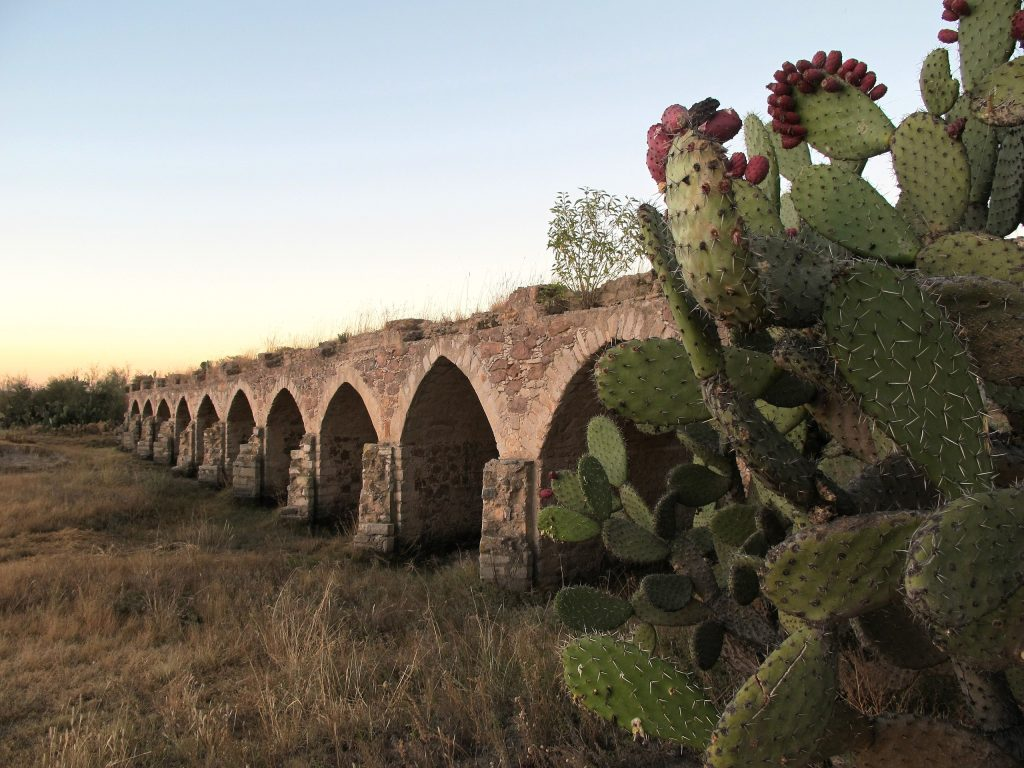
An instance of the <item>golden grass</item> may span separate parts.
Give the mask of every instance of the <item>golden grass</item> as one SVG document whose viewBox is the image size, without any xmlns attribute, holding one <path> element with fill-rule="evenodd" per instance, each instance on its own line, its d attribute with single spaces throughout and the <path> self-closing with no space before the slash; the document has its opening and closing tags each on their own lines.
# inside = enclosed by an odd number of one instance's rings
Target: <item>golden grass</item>
<svg viewBox="0 0 1024 768">
<path fill-rule="evenodd" d="M 267 509 L 237 505 L 227 492 L 212 492 L 87 439 L 35 437 L 70 460 L 64 467 L 44 472 L 0 476 L 0 765 L 23 766 L 429 766 L 612 766 L 672 764 L 677 751 L 630 742 L 629 736 L 576 709 L 561 686 L 558 658 L 561 636 L 546 599 L 505 594 L 479 582 L 471 553 L 417 566 L 393 566 L 352 556 L 349 540 L 281 527 Z"/>
</svg>

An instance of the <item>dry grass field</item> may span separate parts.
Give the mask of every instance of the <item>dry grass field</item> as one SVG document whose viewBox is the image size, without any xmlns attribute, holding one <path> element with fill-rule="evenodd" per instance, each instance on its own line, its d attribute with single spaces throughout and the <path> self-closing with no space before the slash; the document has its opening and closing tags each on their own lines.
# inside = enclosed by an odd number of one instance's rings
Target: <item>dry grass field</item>
<svg viewBox="0 0 1024 768">
<path fill-rule="evenodd" d="M 546 597 L 507 595 L 477 581 L 473 553 L 413 564 L 391 564 L 356 558 L 345 534 L 321 535 L 280 526 L 269 509 L 236 504 L 226 491 L 216 492 L 115 451 L 105 437 L 68 438 L 7 434 L 0 441 L 30 443 L 34 454 L 50 452 L 67 462 L 55 467 L 35 460 L 16 472 L 0 470 L 0 765 L 7 766 L 520 766 L 610 766 L 678 764 L 670 748 L 639 744 L 574 707 L 561 685 L 557 650 L 563 639 Z"/>
</svg>

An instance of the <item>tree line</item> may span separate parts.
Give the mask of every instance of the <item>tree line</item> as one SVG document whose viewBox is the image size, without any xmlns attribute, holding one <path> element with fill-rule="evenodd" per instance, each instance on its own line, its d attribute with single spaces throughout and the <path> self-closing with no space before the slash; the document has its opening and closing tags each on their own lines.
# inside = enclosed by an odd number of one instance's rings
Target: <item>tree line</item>
<svg viewBox="0 0 1024 768">
<path fill-rule="evenodd" d="M 96 371 L 81 375 L 77 372 L 49 379 L 44 386 L 33 386 L 25 377 L 7 377 L 0 388 L 0 428 L 22 427 L 36 425 L 52 428 L 101 422 L 114 423 L 121 421 L 124 410 L 127 371 L 111 369 L 101 377 Z"/>
</svg>

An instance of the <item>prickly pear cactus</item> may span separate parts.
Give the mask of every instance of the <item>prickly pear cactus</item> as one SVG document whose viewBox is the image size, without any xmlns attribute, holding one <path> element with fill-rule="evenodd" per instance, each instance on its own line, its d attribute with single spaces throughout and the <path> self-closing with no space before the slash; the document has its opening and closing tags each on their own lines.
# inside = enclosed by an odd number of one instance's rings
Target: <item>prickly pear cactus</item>
<svg viewBox="0 0 1024 768">
<path fill-rule="evenodd" d="M 613 416 L 598 416 L 587 430 L 588 454 L 555 481 L 553 503 L 540 512 L 543 533 L 561 541 L 600 540 L 611 555 L 649 573 L 623 595 L 575 585 L 559 592 L 555 608 L 570 630 L 594 633 L 565 649 L 565 681 L 579 704 L 638 735 L 672 740 L 703 751 L 706 766 L 818 766 L 841 754 L 845 766 L 1016 764 L 1024 762 L 1024 716 L 1010 681 L 1024 673 L 1024 492 L 1016 486 L 1024 475 L 1024 324 L 1024 249 L 1011 237 L 1024 218 L 1024 59 L 1010 59 L 1024 29 L 1020 0 L 943 0 L 941 42 L 957 45 L 962 82 L 954 78 L 947 47 L 924 58 L 919 80 L 924 109 L 895 124 L 880 107 L 886 88 L 864 62 L 833 50 L 781 65 L 768 84 L 767 120 L 751 114 L 743 122 L 748 153 L 726 151 L 741 121 L 713 99 L 669 107 L 648 133 L 647 166 L 665 197 L 666 211 L 647 204 L 639 212 L 648 254 L 679 331 L 678 338 L 630 341 L 606 351 L 595 367 L 596 391 Z M 857 711 L 839 669 L 848 654 L 957 681 L 962 697 L 944 709 L 967 714 L 956 723 L 899 710 L 879 714 Z M 646 499 L 632 486 L 617 417 L 650 432 L 675 432 L 693 459 L 669 472 L 662 497 Z M 715 696 L 691 670 L 709 670 L 726 654 L 759 661 L 745 682 Z M 888 153 L 902 193 L 894 205 L 861 176 L 866 159 Z M 808 145 L 826 157 L 813 163 Z M 733 699 L 716 711 L 710 701 Z"/>
</svg>

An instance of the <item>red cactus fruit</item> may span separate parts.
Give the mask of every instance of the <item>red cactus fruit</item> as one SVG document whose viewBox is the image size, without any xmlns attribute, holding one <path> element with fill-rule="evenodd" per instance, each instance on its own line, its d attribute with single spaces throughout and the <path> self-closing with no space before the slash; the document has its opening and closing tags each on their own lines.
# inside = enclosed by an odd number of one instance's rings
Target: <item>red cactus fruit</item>
<svg viewBox="0 0 1024 768">
<path fill-rule="evenodd" d="M 788 75 L 784 70 L 780 69 L 775 71 L 773 78 L 776 82 L 785 83 Z"/>
<path fill-rule="evenodd" d="M 792 62 L 786 61 L 782 65 L 782 69 L 787 73 L 797 72 L 797 67 Z"/>
<path fill-rule="evenodd" d="M 823 51 L 817 51 L 811 59 L 811 63 L 814 68 L 821 68 L 825 66 L 827 59 L 827 54 Z"/>
<path fill-rule="evenodd" d="M 701 125 L 699 130 L 707 136 L 723 142 L 730 140 L 738 133 L 742 126 L 742 120 L 735 110 L 731 109 L 718 110 L 711 119 Z"/>
<path fill-rule="evenodd" d="M 949 6 L 949 10 L 950 10 L 962 17 L 970 15 L 971 10 L 967 0 L 952 0 Z"/>
<path fill-rule="evenodd" d="M 880 99 L 887 93 L 887 86 L 883 84 L 877 85 L 869 91 L 868 95 L 874 102 Z"/>
<path fill-rule="evenodd" d="M 783 149 L 792 149 L 799 145 L 804 140 L 804 136 L 782 136 L 780 142 Z"/>
<path fill-rule="evenodd" d="M 772 83 L 766 87 L 776 95 L 790 95 L 792 92 L 792 88 L 788 84 L 782 83 Z"/>
<path fill-rule="evenodd" d="M 726 172 L 726 176 L 733 178 L 739 177 L 743 175 L 748 164 L 746 156 L 743 152 L 735 152 L 730 158 Z"/>
<path fill-rule="evenodd" d="M 549 488 L 542 488 L 539 492 L 539 497 L 544 500 L 552 498 L 554 494 L 553 490 Z"/>
<path fill-rule="evenodd" d="M 788 237 L 793 238 L 798 235 L 798 229 L 793 227 L 785 228 L 785 233 Z"/>
<path fill-rule="evenodd" d="M 666 182 L 667 153 L 661 154 L 652 149 L 648 149 L 646 159 L 648 170 L 653 180 L 660 185 Z"/>
<path fill-rule="evenodd" d="M 761 183 L 767 177 L 769 170 L 769 163 L 766 157 L 761 155 L 757 155 L 750 158 L 746 166 L 744 177 L 748 182 L 755 185 Z"/>
<path fill-rule="evenodd" d="M 867 93 L 873 88 L 877 80 L 876 74 L 873 72 L 867 72 L 863 79 L 861 81 L 858 86 L 862 92 Z"/>
<path fill-rule="evenodd" d="M 665 109 L 662 116 L 662 124 L 666 133 L 670 135 L 674 135 L 684 131 L 688 128 L 689 113 L 686 108 L 678 104 L 673 104 Z"/>
<path fill-rule="evenodd" d="M 780 108 L 786 110 L 792 110 L 795 106 L 795 100 L 792 96 L 786 95 L 784 96 L 778 96 L 774 97 L 776 101 L 775 105 Z"/>
<path fill-rule="evenodd" d="M 827 55 L 824 67 L 825 71 L 830 74 L 836 74 L 841 66 L 842 60 L 842 51 L 834 50 Z"/>
<path fill-rule="evenodd" d="M 868 68 L 866 62 L 861 61 L 853 68 L 852 72 L 858 79 L 862 78 L 867 74 Z"/>
<path fill-rule="evenodd" d="M 664 154 L 666 159 L 672 143 L 672 137 L 664 130 L 664 126 L 660 123 L 652 125 L 648 130 L 647 137 L 647 142 L 648 148 L 659 154 Z"/>
<path fill-rule="evenodd" d="M 803 80 L 808 83 L 815 86 L 819 84 L 826 76 L 825 70 L 818 68 L 809 68 L 803 74 Z"/>
<path fill-rule="evenodd" d="M 790 85 L 795 86 L 802 81 L 802 75 L 798 72 L 792 72 L 787 75 L 786 82 Z"/>
<path fill-rule="evenodd" d="M 843 85 L 841 80 L 833 75 L 823 80 L 822 87 L 825 91 L 834 93 L 842 89 Z"/>
<path fill-rule="evenodd" d="M 956 43 L 958 40 L 958 31 L 951 29 L 942 29 L 938 34 L 939 41 L 946 44 Z"/>
<path fill-rule="evenodd" d="M 548 479 L 550 480 L 554 480 L 558 479 L 559 475 L 559 471 L 550 471 L 548 474 Z"/>
<path fill-rule="evenodd" d="M 844 73 L 852 70 L 856 67 L 859 62 L 858 59 L 852 57 L 845 60 L 840 67 L 839 70 L 840 73 Z"/>
<path fill-rule="evenodd" d="M 955 12 L 946 8 L 941 15 L 941 18 L 945 21 L 950 22 L 954 22 L 959 21 L 960 16 Z"/>
<path fill-rule="evenodd" d="M 802 73 L 811 68 L 812 64 L 809 60 L 801 59 L 796 62 L 797 71 Z"/>
<path fill-rule="evenodd" d="M 953 139 L 956 140 L 960 138 L 966 124 L 966 118 L 959 118 L 948 125 L 947 124 L 946 130 L 947 134 Z"/>
<path fill-rule="evenodd" d="M 804 94 L 809 94 L 814 93 L 816 89 L 814 85 L 802 79 L 796 86 L 797 90 Z"/>
<path fill-rule="evenodd" d="M 1011 34 L 1013 38 L 1019 41 L 1024 41 L 1024 11 L 1018 11 L 1013 16 L 1011 20 Z"/>
</svg>

